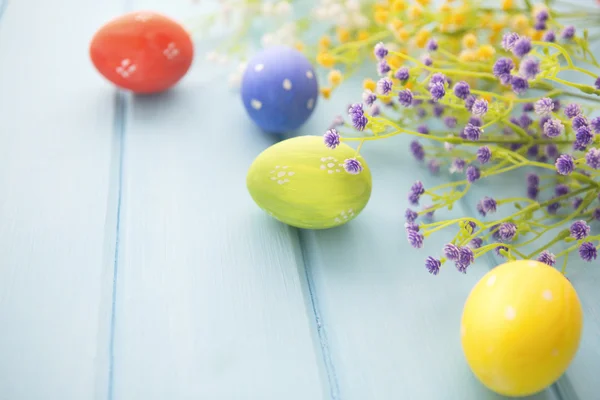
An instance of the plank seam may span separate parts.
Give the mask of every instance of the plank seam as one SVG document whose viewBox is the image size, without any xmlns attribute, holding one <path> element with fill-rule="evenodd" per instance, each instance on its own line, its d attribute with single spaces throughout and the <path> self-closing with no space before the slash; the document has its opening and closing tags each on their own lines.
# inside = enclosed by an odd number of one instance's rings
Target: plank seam
<svg viewBox="0 0 600 400">
<path fill-rule="evenodd" d="M 111 302 L 109 339 L 108 351 L 109 355 L 108 366 L 108 387 L 107 396 L 108 400 L 112 400 L 114 396 L 114 354 L 115 336 L 117 291 L 120 249 L 121 221 L 121 217 L 123 186 L 124 143 L 126 118 L 126 101 L 125 94 L 119 90 L 116 97 L 114 124 L 114 131 L 118 145 L 117 192 L 115 235 L 115 242 L 113 262 L 113 272 Z"/>
<path fill-rule="evenodd" d="M 338 378 L 329 345 L 327 334 L 321 313 L 316 289 L 312 272 L 312 267 L 304 235 L 307 233 L 300 229 L 296 229 L 303 262 L 305 275 L 311 307 L 313 312 L 321 354 L 326 372 L 330 396 L 331 400 L 341 400 Z"/>
</svg>

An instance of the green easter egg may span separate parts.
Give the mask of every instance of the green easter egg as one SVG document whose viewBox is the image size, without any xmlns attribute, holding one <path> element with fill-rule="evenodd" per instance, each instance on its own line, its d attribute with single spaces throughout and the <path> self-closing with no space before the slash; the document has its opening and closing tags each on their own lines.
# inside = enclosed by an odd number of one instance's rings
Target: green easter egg
<svg viewBox="0 0 600 400">
<path fill-rule="evenodd" d="M 247 174 L 247 187 L 251 196 L 257 205 L 279 221 L 294 227 L 309 229 L 326 229 L 342 225 L 353 219 L 364 209 L 370 198 L 372 187 L 371 173 L 363 157 L 356 157 L 364 169 L 358 174 L 350 174 L 344 170 L 343 164 L 346 159 L 355 158 L 356 150 L 343 143 L 334 149 L 326 147 L 321 136 L 299 136 L 278 143 L 266 149 L 254 160 Z"/>
</svg>

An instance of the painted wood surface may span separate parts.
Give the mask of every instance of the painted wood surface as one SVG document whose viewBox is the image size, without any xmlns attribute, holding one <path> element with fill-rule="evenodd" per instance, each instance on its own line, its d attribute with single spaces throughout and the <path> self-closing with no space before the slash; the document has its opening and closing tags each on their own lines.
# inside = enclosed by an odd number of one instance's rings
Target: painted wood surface
<svg viewBox="0 0 600 400">
<path fill-rule="evenodd" d="M 97 25 L 121 10 L 120 0 L 93 1 L 65 0 L 57 2 L 42 0 L 19 0 L 4 4 L 0 28 L 0 399 L 90 399 L 105 390 L 108 367 L 108 336 L 111 285 L 115 235 L 113 124 L 115 92 L 107 89 L 90 66 L 87 56 L 88 41 Z"/>
<path fill-rule="evenodd" d="M 278 139 L 258 132 L 246 115 L 238 95 L 227 90 L 227 71 L 203 61 L 210 42 L 198 41 L 196 61 L 189 75 L 171 92 L 156 96 L 136 97 L 117 92 L 94 71 L 87 56 L 87 44 L 98 25 L 126 10 L 155 9 L 182 21 L 192 21 L 199 8 L 183 0 L 73 1 L 13 0 L 0 21 L 0 399 L 185 399 L 260 400 L 502 399 L 481 386 L 469 371 L 460 350 L 459 327 L 462 306 L 473 283 L 500 260 L 480 259 L 466 276 L 447 268 L 437 277 L 429 276 L 422 264 L 427 252 L 440 248 L 449 237 L 436 236 L 420 252 L 409 247 L 402 227 L 407 189 L 418 178 L 430 186 L 440 182 L 408 158 L 406 137 L 364 147 L 364 155 L 372 170 L 374 186 L 370 204 L 354 222 L 340 228 L 318 232 L 292 229 L 271 219 L 252 202 L 245 188 L 245 173 L 255 156 Z M 578 289 L 585 309 L 584 339 L 576 360 L 560 383 L 531 399 L 593 400 L 599 391 L 595 372 L 600 365 L 599 269 L 574 263 L 570 278 Z M 335 115 L 361 94 L 349 83 L 329 101 L 321 103 L 307 124 L 297 134 L 321 134 Z M 495 182 L 477 188 L 452 214 L 471 215 L 479 195 L 499 192 Z M 22 30 L 23 21 L 29 21 L 31 31 Z M 42 67 L 52 80 L 38 74 Z M 64 24 L 66 15 L 78 16 Z"/>
</svg>

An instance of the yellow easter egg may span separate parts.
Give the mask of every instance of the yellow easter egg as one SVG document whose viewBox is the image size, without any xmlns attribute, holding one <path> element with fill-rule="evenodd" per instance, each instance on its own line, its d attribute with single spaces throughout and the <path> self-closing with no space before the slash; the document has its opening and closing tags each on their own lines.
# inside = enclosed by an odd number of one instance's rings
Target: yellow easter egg
<svg viewBox="0 0 600 400">
<path fill-rule="evenodd" d="M 578 349 L 583 325 L 583 313 L 577 293 L 569 281 L 556 269 L 538 261 L 522 260 L 508 262 L 491 270 L 474 286 L 464 306 L 461 325 L 461 335 L 462 347 L 467 361 L 475 376 L 490 390 L 505 396 L 527 396 L 542 391 L 556 381 L 567 369 Z"/>
</svg>

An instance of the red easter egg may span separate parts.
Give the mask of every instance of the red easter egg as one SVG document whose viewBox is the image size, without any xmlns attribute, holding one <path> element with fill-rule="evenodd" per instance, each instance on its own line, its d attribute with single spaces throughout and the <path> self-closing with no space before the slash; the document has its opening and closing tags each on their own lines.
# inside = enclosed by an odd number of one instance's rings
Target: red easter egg
<svg viewBox="0 0 600 400">
<path fill-rule="evenodd" d="M 93 64 L 102 75 L 118 87 L 137 93 L 155 93 L 165 91 L 177 83 L 188 71 L 192 63 L 194 52 L 193 44 L 190 36 L 182 26 L 168 17 L 154 12 L 144 11 L 138 11 L 123 15 L 108 22 L 97 31 L 90 44 L 90 56 Z"/>
</svg>

